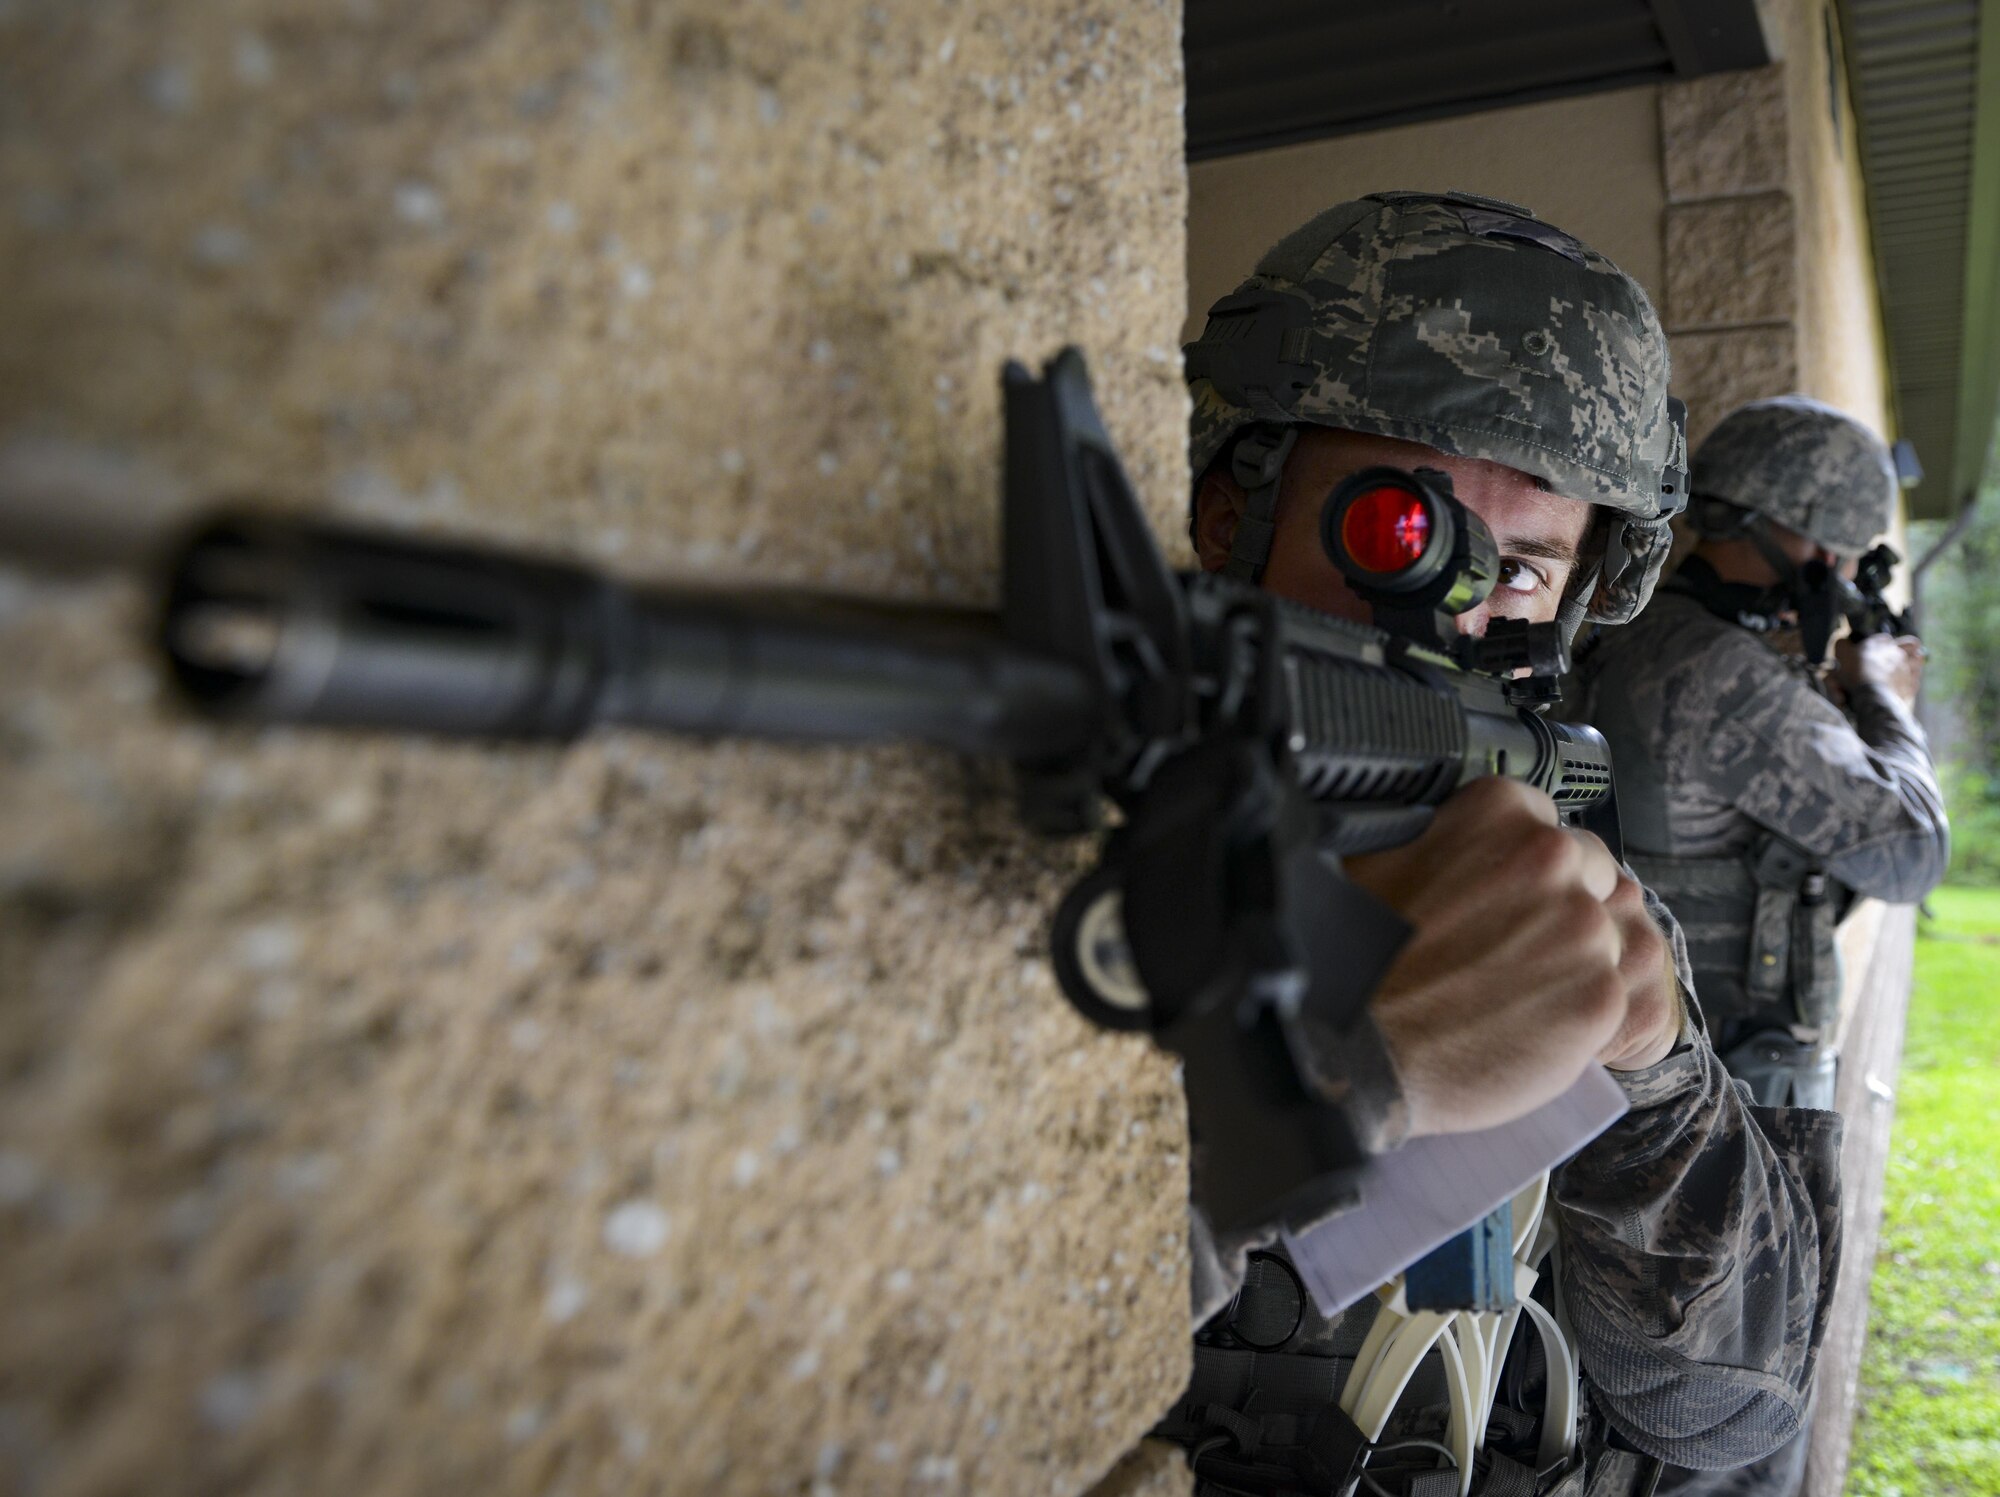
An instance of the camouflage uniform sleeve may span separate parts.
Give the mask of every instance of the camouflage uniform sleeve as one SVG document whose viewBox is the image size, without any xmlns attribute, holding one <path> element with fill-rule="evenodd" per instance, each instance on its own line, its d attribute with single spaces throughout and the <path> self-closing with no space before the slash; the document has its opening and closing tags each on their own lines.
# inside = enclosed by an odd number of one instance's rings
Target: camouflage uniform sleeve
<svg viewBox="0 0 2000 1497">
<path fill-rule="evenodd" d="M 1906 836 L 1861 844 L 1840 854 L 1829 865 L 1835 877 L 1852 889 L 1896 902 L 1915 903 L 1943 880 L 1949 858 L 1949 837 L 1944 804 L 1925 733 L 1911 712 L 1898 698 L 1873 686 L 1861 686 L 1848 692 L 1848 711 L 1858 738 L 1869 750 L 1869 767 L 1889 779 L 1911 825 Z"/>
<path fill-rule="evenodd" d="M 1942 879 L 1950 849 L 1943 801 L 1924 732 L 1898 700 L 1871 686 L 1850 692 L 1851 722 L 1778 655 L 1746 636 L 1724 664 L 1725 672 L 1739 677 L 1728 694 L 1736 710 L 1721 716 L 1711 751 L 1712 782 L 1746 817 L 1824 858 L 1833 877 L 1858 893 L 1903 903 L 1918 901 Z"/>
<path fill-rule="evenodd" d="M 1839 1119 L 1826 1111 L 1754 1108 L 1719 1063 L 1688 990 L 1685 945 L 1676 926 L 1648 890 L 1648 902 L 1670 939 L 1683 988 L 1682 1041 L 1668 1057 L 1647 1070 L 1618 1074 L 1632 1110 L 1557 1172 L 1553 1184 L 1561 1237 L 1560 1289 L 1593 1397 L 1609 1421 L 1636 1449 L 1692 1469 L 1720 1469 L 1757 1461 L 1800 1430 L 1840 1258 Z"/>
</svg>

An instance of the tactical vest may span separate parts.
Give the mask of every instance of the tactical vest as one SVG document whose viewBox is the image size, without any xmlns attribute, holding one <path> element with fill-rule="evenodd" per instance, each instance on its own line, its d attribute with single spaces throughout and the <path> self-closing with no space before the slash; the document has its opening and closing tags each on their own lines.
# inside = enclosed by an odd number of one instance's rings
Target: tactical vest
<svg viewBox="0 0 2000 1497">
<path fill-rule="evenodd" d="M 1152 1434 L 1187 1449 L 1199 1497 L 1343 1497 L 1362 1488 L 1406 1497 L 1458 1497 L 1462 1479 L 1456 1470 L 1437 1466 L 1449 1403 L 1446 1370 L 1436 1350 L 1418 1365 L 1380 1438 L 1370 1442 L 1340 1406 L 1341 1395 L 1369 1341 L 1375 1301 L 1367 1301 L 1329 1320 L 1318 1316 L 1288 1259 L 1276 1252 L 1252 1254 L 1242 1290 L 1195 1337 L 1193 1378 L 1186 1393 Z M 1499 1388 L 1470 1484 L 1471 1497 L 1643 1497 L 1657 1477 L 1658 1463 L 1636 1453 L 1606 1448 L 1602 1429 L 1579 1444 L 1588 1452 L 1540 1460 L 1549 1371 L 1538 1328 L 1554 1321 L 1523 1314 L 1499 1373 Z"/>
<path fill-rule="evenodd" d="M 1628 865 L 1639 880 L 1660 897 L 1682 928 L 1688 947 L 1695 991 L 1717 1050 L 1731 1074 L 1749 1083 L 1758 1105 L 1833 1106 L 1832 1044 L 1838 1019 L 1843 976 L 1835 929 L 1851 903 L 1851 895 L 1807 849 L 1773 832 L 1762 832 L 1747 849 L 1727 854 L 1695 857 L 1652 854 L 1637 849 L 1670 845 L 1665 777 L 1653 752 L 1652 725 L 1634 716 L 1624 692 L 1603 689 L 1604 654 L 1588 651 L 1579 666 L 1577 709 L 1613 742 Z"/>
<path fill-rule="evenodd" d="M 1719 1030 L 1744 1024 L 1766 1024 L 1786 1028 L 1805 1044 L 1830 1039 L 1838 1017 L 1842 972 L 1835 931 L 1848 898 L 1811 853 L 1774 833 L 1765 833 L 1744 853 L 1712 857 L 1672 857 L 1628 851 L 1628 861 L 1638 879 L 1660 896 L 1683 928 L 1703 1012 Z"/>
<path fill-rule="evenodd" d="M 1743 854 L 1728 857 L 1680 858 L 1627 853 L 1634 874 L 1662 898 L 1681 925 L 1688 944 L 1697 995 L 1719 1054 L 1730 1074 L 1748 1085 L 1757 1105 L 1833 1108 L 1835 1098 L 1835 1041 L 1843 973 L 1835 931 L 1848 896 L 1801 847 L 1768 833 Z"/>
</svg>

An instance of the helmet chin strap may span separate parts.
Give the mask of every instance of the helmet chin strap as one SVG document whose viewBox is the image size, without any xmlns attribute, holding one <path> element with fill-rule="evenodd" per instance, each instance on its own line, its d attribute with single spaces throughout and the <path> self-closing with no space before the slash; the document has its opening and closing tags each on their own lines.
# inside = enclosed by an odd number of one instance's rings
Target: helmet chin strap
<svg viewBox="0 0 2000 1497">
<path fill-rule="evenodd" d="M 1582 559 L 1559 601 L 1555 618 L 1566 647 L 1572 647 L 1602 586 L 1615 586 L 1632 564 L 1632 557 L 1626 546 L 1626 527 L 1624 519 L 1614 514 L 1592 522 L 1600 527 L 1602 544 L 1590 543 L 1588 529 Z M 1613 558 L 1624 558 L 1614 569 Z"/>
<path fill-rule="evenodd" d="M 1246 507 L 1236 526 L 1223 575 L 1252 585 L 1260 581 L 1269 559 L 1275 532 L 1275 516 L 1284 465 L 1299 438 L 1297 425 L 1258 424 L 1246 430 L 1236 444 L 1232 456 L 1232 476 L 1246 494 Z"/>
</svg>

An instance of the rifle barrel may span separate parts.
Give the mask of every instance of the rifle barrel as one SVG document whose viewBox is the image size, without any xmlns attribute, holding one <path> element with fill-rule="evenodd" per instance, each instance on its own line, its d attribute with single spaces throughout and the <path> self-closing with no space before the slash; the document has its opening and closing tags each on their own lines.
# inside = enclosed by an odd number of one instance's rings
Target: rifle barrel
<svg viewBox="0 0 2000 1497">
<path fill-rule="evenodd" d="M 633 587 L 583 567 L 276 516 L 224 516 L 207 524 L 177 553 L 160 622 L 161 642 L 185 698 L 215 719 L 403 729 L 461 737 L 568 740 L 602 723 L 700 735 L 853 742 L 918 741 L 1058 772 L 1104 758 L 1104 742 L 1130 732 L 1085 667 L 1009 641 L 998 613 L 892 605 L 818 595 Z M 1432 807 L 1471 777 L 1497 772 L 1537 786 L 1580 813 L 1610 791 L 1608 752 L 1591 729 L 1550 722 L 1508 704 L 1497 682 L 1456 672 L 1411 673 L 1389 665 L 1381 632 L 1287 606 L 1280 639 L 1294 769 L 1311 798 L 1348 809 L 1350 852 L 1407 839 Z M 1200 632 L 1221 647 L 1229 632 L 1218 625 L 1244 589 L 1199 575 L 1186 580 Z M 1176 719 L 1158 730 L 1175 739 L 1189 726 Z M 1202 666 L 1228 675 L 1220 656 Z"/>
<path fill-rule="evenodd" d="M 205 526 L 180 553 L 168 587 L 160 634 L 178 683 L 195 706 L 217 718 L 399 728 L 476 737 L 568 739 L 601 722 L 684 732 L 859 742 L 909 739 L 1027 762 L 1058 761 L 1088 746 L 1104 710 L 1081 670 L 1008 644 L 993 613 L 869 604 L 848 600 L 632 588 L 582 568 L 275 517 L 228 517 Z"/>
</svg>

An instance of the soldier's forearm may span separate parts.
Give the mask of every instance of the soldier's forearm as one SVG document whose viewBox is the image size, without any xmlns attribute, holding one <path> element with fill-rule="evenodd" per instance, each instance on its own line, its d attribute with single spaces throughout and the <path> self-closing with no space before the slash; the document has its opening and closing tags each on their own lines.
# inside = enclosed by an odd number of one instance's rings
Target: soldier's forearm
<svg viewBox="0 0 2000 1497">
<path fill-rule="evenodd" d="M 1860 683 L 1846 688 L 1846 708 L 1860 738 L 1878 752 L 1910 751 L 1929 764 L 1928 741 L 1912 707 L 1893 692 L 1878 684 Z"/>
<path fill-rule="evenodd" d="M 1896 800 L 1893 810 L 1886 805 L 1875 820 L 1876 830 L 1867 839 L 1830 860 L 1830 871 L 1843 883 L 1860 893 L 1897 902 L 1915 902 L 1943 879 L 1949 860 L 1949 832 L 1943 797 L 1924 731 L 1909 708 L 1892 693 L 1878 686 L 1862 685 L 1850 690 L 1847 707 L 1856 732 L 1874 759 L 1873 771 Z"/>
</svg>

